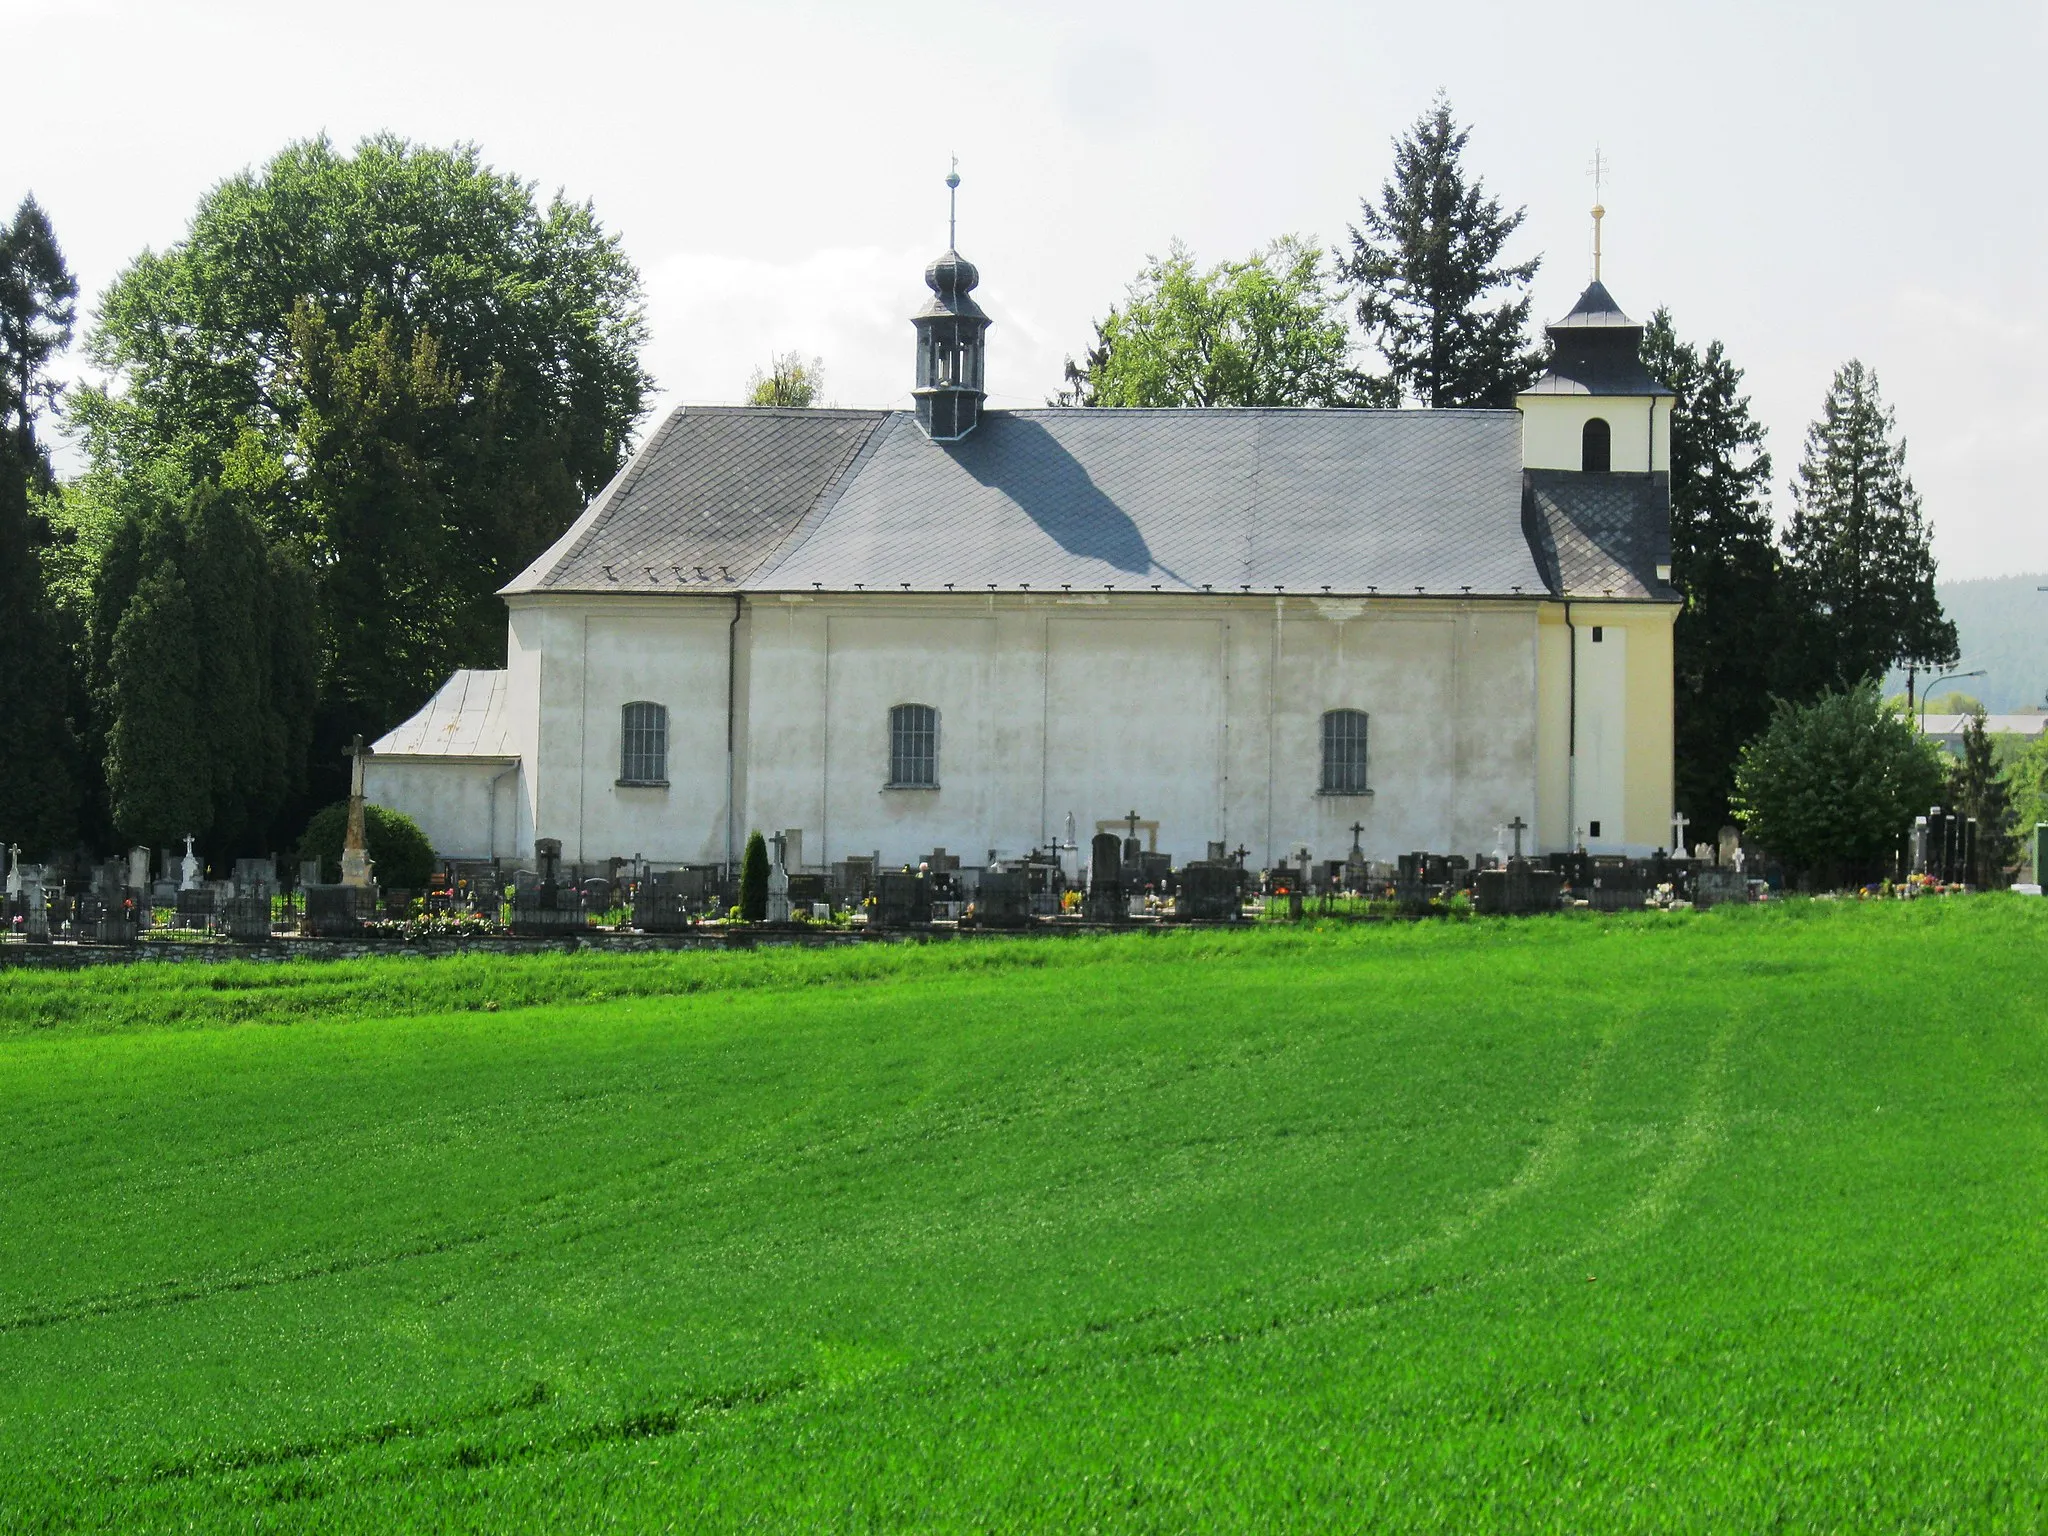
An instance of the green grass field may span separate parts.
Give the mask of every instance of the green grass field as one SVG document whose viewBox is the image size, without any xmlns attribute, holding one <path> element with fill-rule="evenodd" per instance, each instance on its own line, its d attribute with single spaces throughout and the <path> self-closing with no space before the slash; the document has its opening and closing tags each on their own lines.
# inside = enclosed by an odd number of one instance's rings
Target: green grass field
<svg viewBox="0 0 2048 1536">
<path fill-rule="evenodd" d="M 713 955 L 467 959 L 0 974 L 0 1530 L 1075 1530 L 2036 1531 L 2048 1518 L 2048 903 L 1990 898 L 1687 914 Z"/>
</svg>

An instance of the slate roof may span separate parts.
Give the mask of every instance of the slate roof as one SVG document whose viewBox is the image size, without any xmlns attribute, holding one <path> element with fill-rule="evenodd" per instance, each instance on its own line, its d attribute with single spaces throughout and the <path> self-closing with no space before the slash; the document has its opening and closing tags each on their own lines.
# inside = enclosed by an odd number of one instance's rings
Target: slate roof
<svg viewBox="0 0 2048 1536">
<path fill-rule="evenodd" d="M 761 408 L 692 408 L 674 411 L 570 529 L 502 592 L 732 590 L 742 586 L 861 450 L 888 412 Z"/>
<path fill-rule="evenodd" d="M 371 748 L 372 756 L 478 757 L 514 759 L 507 743 L 503 713 L 506 673 L 501 670 L 459 670 L 440 688 L 419 712 L 375 742 Z"/>
<path fill-rule="evenodd" d="M 1563 319 L 1545 326 L 1552 350 L 1543 375 L 1524 393 L 1540 395 L 1605 395 L 1670 396 L 1673 392 L 1645 368 L 1639 356 L 1644 326 L 1628 317 L 1601 282 L 1594 280 Z"/>
<path fill-rule="evenodd" d="M 671 414 L 619 478 L 505 593 L 795 592 L 1032 590 L 1295 593 L 1541 595 L 1567 580 L 1590 595 L 1648 596 L 1659 554 L 1629 520 L 1648 518 L 1669 543 L 1663 507 L 1646 476 L 1567 476 L 1527 506 L 1518 412 L 1234 409 L 988 411 L 968 439 L 944 445 L 926 439 L 911 413 L 686 407 Z"/>
<path fill-rule="evenodd" d="M 1548 589 L 1559 596 L 1664 601 L 1678 601 L 1676 590 L 1657 576 L 1657 566 L 1671 563 L 1666 472 L 1589 474 L 1533 468 L 1523 472 L 1525 531 Z"/>
</svg>

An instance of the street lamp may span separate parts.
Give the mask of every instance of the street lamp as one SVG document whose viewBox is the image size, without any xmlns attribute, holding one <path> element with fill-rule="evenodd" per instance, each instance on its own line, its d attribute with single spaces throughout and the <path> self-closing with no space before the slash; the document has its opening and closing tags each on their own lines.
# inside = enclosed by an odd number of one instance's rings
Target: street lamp
<svg viewBox="0 0 2048 1536">
<path fill-rule="evenodd" d="M 1921 695 L 1920 719 L 1920 734 L 1925 735 L 1925 717 L 1928 700 L 1941 682 L 1981 677 L 1986 675 L 1986 670 L 1981 668 L 1943 676 L 1935 680 Z"/>
</svg>

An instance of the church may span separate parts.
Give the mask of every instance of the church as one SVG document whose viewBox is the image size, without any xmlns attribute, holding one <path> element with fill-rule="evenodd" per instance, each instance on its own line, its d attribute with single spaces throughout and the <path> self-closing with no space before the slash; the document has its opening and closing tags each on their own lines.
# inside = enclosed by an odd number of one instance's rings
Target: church
<svg viewBox="0 0 2048 1536">
<path fill-rule="evenodd" d="M 901 865 L 943 846 L 974 865 L 1128 826 L 1179 864 L 1221 843 L 1260 863 L 1414 851 L 1489 852 L 1518 823 L 1532 848 L 1643 854 L 1673 838 L 1673 671 L 1669 509 L 1670 393 L 1638 361 L 1641 331 L 1595 279 L 1549 334 L 1549 369 L 1509 410 L 987 408 L 988 316 L 975 298 L 978 269 L 950 248 L 924 272 L 930 297 L 915 315 L 913 410 L 677 408 L 569 530 L 509 585 L 506 667 L 456 673 L 417 715 L 373 744 L 368 796 L 414 816 L 444 858 L 530 860 L 536 839 L 559 839 L 565 861 L 733 866 L 750 830 L 794 832 L 791 864 L 816 869 L 858 854 Z"/>
</svg>

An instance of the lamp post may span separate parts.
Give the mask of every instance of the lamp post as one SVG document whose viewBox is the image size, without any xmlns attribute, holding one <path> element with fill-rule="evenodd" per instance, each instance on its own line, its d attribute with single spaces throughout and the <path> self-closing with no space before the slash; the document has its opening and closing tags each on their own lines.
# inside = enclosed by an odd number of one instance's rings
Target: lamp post
<svg viewBox="0 0 2048 1536">
<path fill-rule="evenodd" d="M 1980 677 L 1986 675 L 1986 670 L 1981 668 L 1947 675 L 1936 679 L 1921 696 L 1920 711 L 1920 734 L 1925 735 L 1925 717 L 1928 700 L 1941 682 Z"/>
</svg>

